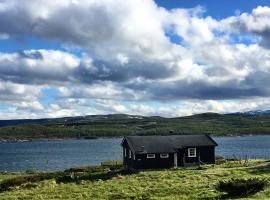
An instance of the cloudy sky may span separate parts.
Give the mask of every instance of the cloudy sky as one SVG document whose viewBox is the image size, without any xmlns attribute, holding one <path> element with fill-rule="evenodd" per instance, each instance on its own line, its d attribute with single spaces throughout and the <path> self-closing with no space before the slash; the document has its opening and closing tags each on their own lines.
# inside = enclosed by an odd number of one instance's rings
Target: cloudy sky
<svg viewBox="0 0 270 200">
<path fill-rule="evenodd" d="M 159 115 L 167 117 L 182 116 L 205 112 L 215 112 L 224 113 L 241 111 L 270 109 L 270 0 L 246 1 L 242 0 L 226 1 L 209 0 L 205 1 L 193 0 L 73 0 L 0 0 L 0 119 L 58 117 L 65 116 L 119 113 L 147 115 Z"/>
</svg>

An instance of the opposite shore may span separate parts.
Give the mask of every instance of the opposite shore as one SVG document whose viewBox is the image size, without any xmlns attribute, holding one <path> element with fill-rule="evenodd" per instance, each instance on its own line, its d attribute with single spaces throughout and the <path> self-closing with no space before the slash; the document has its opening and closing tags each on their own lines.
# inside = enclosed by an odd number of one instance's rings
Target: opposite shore
<svg viewBox="0 0 270 200">
<path fill-rule="evenodd" d="M 123 135 L 119 136 L 95 136 L 79 137 L 81 138 L 75 137 L 44 137 L 26 138 L 22 137 L 16 138 L 0 138 L 0 142 L 9 142 L 7 143 L 16 142 L 22 142 L 41 141 L 52 141 L 71 140 L 91 140 L 109 138 L 107 139 L 114 138 L 122 138 L 125 136 L 129 136 L 127 135 Z M 256 136 L 270 136 L 270 132 L 269 134 L 233 134 L 215 135 L 211 135 L 209 136 L 218 137 L 244 137 L 251 136 L 249 137 Z"/>
<path fill-rule="evenodd" d="M 27 138 L 21 137 L 23 138 L 0 138 L 0 142 L 23 142 L 40 141 L 54 141 L 71 140 L 93 140 L 97 139 L 112 138 L 121 138 L 125 136 L 125 135 L 121 136 L 95 136 L 79 137 L 81 138 L 75 137 L 43 137 Z"/>
</svg>

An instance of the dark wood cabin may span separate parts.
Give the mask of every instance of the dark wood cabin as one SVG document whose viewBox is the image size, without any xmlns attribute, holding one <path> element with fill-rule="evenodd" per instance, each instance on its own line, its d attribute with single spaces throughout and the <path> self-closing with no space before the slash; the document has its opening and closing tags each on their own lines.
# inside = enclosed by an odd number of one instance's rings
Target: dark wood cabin
<svg viewBox="0 0 270 200">
<path fill-rule="evenodd" d="M 123 164 L 126 169 L 146 169 L 165 168 L 169 168 L 182 166 L 186 166 L 194 164 L 215 164 L 215 148 L 217 144 L 210 136 L 206 135 L 172 135 L 170 136 L 125 136 L 121 144 L 123 148 Z"/>
</svg>

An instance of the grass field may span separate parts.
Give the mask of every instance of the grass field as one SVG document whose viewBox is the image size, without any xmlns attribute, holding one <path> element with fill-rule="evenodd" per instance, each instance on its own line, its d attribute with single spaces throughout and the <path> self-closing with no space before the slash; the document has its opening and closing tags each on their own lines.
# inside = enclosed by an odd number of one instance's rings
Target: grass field
<svg viewBox="0 0 270 200">
<path fill-rule="evenodd" d="M 217 184 L 220 180 L 229 180 L 233 178 L 251 178 L 256 177 L 270 180 L 270 163 L 265 161 L 253 161 L 245 162 L 232 161 L 217 165 L 209 165 L 201 167 L 185 168 L 171 169 L 167 170 L 149 171 L 140 172 L 132 174 L 126 174 L 119 171 L 112 173 L 108 171 L 92 171 L 90 172 L 86 170 L 80 173 L 76 174 L 76 178 L 71 178 L 68 176 L 75 176 L 72 173 L 64 177 L 50 179 L 37 182 L 29 182 L 6 191 L 0 192 L 0 199 L 6 200 L 23 199 L 86 199 L 92 200 L 97 199 L 110 199 L 114 200 L 119 199 L 177 199 L 181 200 L 188 199 L 221 199 L 225 195 L 215 189 Z M 269 184 L 263 191 L 243 199 L 270 199 L 270 188 Z M 14 175 L 0 175 L 0 182 L 7 179 L 14 177 Z"/>
</svg>

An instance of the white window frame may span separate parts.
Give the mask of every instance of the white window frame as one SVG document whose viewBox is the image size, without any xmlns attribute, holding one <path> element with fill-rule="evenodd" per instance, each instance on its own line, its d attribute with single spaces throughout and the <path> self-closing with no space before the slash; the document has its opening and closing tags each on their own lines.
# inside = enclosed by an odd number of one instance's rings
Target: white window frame
<svg viewBox="0 0 270 200">
<path fill-rule="evenodd" d="M 155 158 L 155 154 L 147 154 L 147 158 L 150 159 L 151 159 Z"/>
<path fill-rule="evenodd" d="M 188 157 L 197 157 L 197 155 L 196 148 L 188 148 Z M 194 151 L 194 154 L 191 152 Z"/>
<path fill-rule="evenodd" d="M 129 150 L 129 158 L 132 158 L 132 153 L 130 149 Z"/>
<path fill-rule="evenodd" d="M 161 153 L 160 156 L 160 158 L 169 158 L 169 154 L 167 153 Z"/>
<path fill-rule="evenodd" d="M 124 157 L 127 157 L 127 150 L 128 149 L 124 148 Z"/>
</svg>

